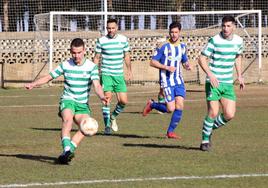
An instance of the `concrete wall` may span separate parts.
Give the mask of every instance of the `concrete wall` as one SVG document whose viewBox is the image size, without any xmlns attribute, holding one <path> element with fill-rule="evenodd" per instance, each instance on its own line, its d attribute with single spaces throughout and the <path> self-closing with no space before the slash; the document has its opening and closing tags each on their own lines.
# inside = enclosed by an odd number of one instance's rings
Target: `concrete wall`
<svg viewBox="0 0 268 188">
<path fill-rule="evenodd" d="M 42 33 L 43 37 L 43 41 L 34 33 L 19 33 L 0 33 L 0 66 L 0 81 L 7 87 L 21 87 L 23 84 L 48 73 L 48 51 L 43 44 L 48 42 L 48 33 Z M 166 38 L 167 31 L 157 31 L 145 30 L 143 31 L 127 32 L 123 33 L 128 36 L 131 48 L 132 67 L 134 78 L 134 82 L 143 84 L 147 82 L 158 82 L 158 70 L 149 66 L 149 62 L 156 46 L 159 38 Z M 243 55 L 243 60 L 244 68 L 246 71 L 244 75 L 247 83 L 257 82 L 261 79 L 266 82 L 268 81 L 268 60 L 267 45 L 268 33 L 265 29 L 263 32 L 263 42 L 262 65 L 261 73 L 260 71 L 257 59 L 256 49 L 253 47 L 252 40 L 256 41 L 257 39 L 255 30 L 248 32 L 253 33 L 251 38 L 246 37 L 242 31 L 238 30 L 238 34 L 245 37 L 245 52 Z M 192 64 L 195 65 L 195 69 L 191 72 L 184 72 L 185 81 L 194 81 L 198 80 L 203 84 L 205 75 L 197 64 L 197 59 L 201 50 L 206 43 L 209 37 L 217 33 L 219 30 L 214 29 L 200 32 L 182 32 L 182 42 L 186 43 L 188 50 L 188 55 Z M 87 52 L 87 57 L 91 59 L 94 55 L 94 49 L 96 40 L 99 36 L 99 33 L 89 32 L 69 32 L 67 33 L 55 33 L 53 61 L 53 68 L 70 56 L 69 51 L 69 46 L 72 39 L 76 37 L 80 37 L 83 38 L 86 44 Z"/>
</svg>

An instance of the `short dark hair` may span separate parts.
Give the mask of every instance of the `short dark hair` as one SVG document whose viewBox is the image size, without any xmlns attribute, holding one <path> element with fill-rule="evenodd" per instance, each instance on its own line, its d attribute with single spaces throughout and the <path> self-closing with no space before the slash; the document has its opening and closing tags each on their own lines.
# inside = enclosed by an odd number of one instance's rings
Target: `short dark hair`
<svg viewBox="0 0 268 188">
<path fill-rule="evenodd" d="M 84 41 L 80 38 L 76 38 L 74 39 L 73 39 L 70 46 L 71 48 L 74 47 L 81 47 L 81 46 L 85 47 L 85 45 Z"/>
<path fill-rule="evenodd" d="M 113 18 L 111 18 L 107 20 L 107 24 L 112 23 L 116 23 L 117 25 L 117 20 Z"/>
<path fill-rule="evenodd" d="M 236 21 L 234 17 L 232 16 L 227 15 L 229 16 L 224 16 L 222 19 L 222 24 L 223 24 L 227 22 L 232 22 L 234 25 L 236 22 Z"/>
<path fill-rule="evenodd" d="M 179 28 L 177 29 L 181 30 L 181 24 L 179 22 L 176 21 L 172 22 L 169 26 L 169 31 L 170 31 L 174 28 Z"/>
</svg>

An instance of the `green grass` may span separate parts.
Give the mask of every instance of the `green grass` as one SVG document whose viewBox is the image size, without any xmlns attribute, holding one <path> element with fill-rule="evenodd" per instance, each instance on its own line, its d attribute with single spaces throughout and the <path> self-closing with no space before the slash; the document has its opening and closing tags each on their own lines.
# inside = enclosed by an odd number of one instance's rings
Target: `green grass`
<svg viewBox="0 0 268 188">
<path fill-rule="evenodd" d="M 203 118 L 206 113 L 206 105 L 204 99 L 203 87 L 194 86 L 190 84 L 182 120 L 175 132 L 182 136 L 182 140 L 171 140 L 165 138 L 165 133 L 171 114 L 160 115 L 154 111 L 145 118 L 140 115 L 146 100 L 151 97 L 156 98 L 158 86 L 129 87 L 129 104 L 124 112 L 118 117 L 119 131 L 111 136 L 104 136 L 101 112 L 101 106 L 96 96 L 92 96 L 90 100 L 92 104 L 93 115 L 99 122 L 100 129 L 97 135 L 84 139 L 76 151 L 76 156 L 69 166 L 58 165 L 54 163 L 61 151 L 60 138 L 61 120 L 57 117 L 59 96 L 62 88 L 42 88 L 29 91 L 21 89 L 0 90 L 0 169 L 0 185 L 40 183 L 49 183 L 94 180 L 114 180 L 139 179 L 184 176 L 207 176 L 241 174 L 268 174 L 268 127 L 267 110 L 268 105 L 267 86 L 248 86 L 245 92 L 237 92 L 238 96 L 236 117 L 225 127 L 214 132 L 213 137 L 213 148 L 211 152 L 200 152 L 199 148 Z M 59 185 L 48 185 L 43 187 L 143 187 L 241 187 L 245 188 L 256 187 L 267 187 L 268 176 L 264 177 L 251 177 L 208 179 L 146 180 L 142 181 L 110 182 L 103 183 Z"/>
</svg>

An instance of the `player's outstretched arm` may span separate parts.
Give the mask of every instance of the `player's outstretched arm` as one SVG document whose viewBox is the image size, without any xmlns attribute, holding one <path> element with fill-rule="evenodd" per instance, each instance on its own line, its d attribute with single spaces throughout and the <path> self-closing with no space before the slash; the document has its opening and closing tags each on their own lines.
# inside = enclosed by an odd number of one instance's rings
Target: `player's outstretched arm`
<svg viewBox="0 0 268 188">
<path fill-rule="evenodd" d="M 53 79 L 51 75 L 49 74 L 45 76 L 40 78 L 37 80 L 27 84 L 25 84 L 25 88 L 30 90 L 37 86 L 43 85 L 43 84 L 47 83 Z"/>
</svg>

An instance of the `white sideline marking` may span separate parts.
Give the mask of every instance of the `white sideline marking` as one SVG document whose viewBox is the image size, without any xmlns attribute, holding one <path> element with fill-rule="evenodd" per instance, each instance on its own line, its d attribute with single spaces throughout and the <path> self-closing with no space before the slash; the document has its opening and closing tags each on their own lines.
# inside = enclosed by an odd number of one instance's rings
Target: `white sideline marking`
<svg viewBox="0 0 268 188">
<path fill-rule="evenodd" d="M 234 178 L 253 177 L 267 177 L 268 175 L 268 174 L 235 174 L 227 175 L 223 174 L 225 175 L 205 176 L 184 176 L 164 177 L 159 177 L 143 178 L 139 178 L 119 179 L 110 179 L 90 180 L 76 181 L 56 182 L 47 182 L 39 183 L 19 184 L 12 184 L 0 185 L 0 188 L 17 187 L 23 187 L 42 186 L 58 186 L 62 185 L 79 184 L 88 184 L 107 183 L 113 183 L 132 182 L 152 181 L 169 180 L 184 180 L 203 179 L 223 179 Z"/>
</svg>

